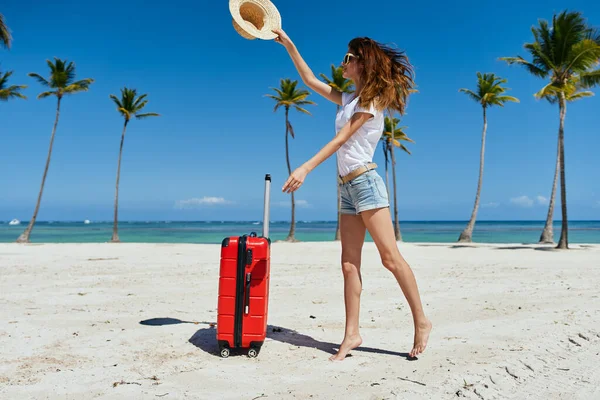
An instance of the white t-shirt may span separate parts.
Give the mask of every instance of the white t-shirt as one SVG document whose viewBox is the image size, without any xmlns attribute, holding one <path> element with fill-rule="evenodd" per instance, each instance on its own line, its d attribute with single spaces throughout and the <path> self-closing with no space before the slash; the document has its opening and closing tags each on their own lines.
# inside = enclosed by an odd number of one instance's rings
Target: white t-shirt
<svg viewBox="0 0 600 400">
<path fill-rule="evenodd" d="M 359 112 L 371 113 L 373 116 L 362 125 L 341 147 L 337 152 L 337 162 L 340 176 L 345 176 L 353 170 L 367 163 L 371 163 L 378 143 L 382 135 L 384 127 L 384 117 L 383 112 L 377 110 L 373 105 L 368 109 L 363 108 L 358 105 L 358 98 L 354 98 L 355 94 L 342 93 L 342 105 L 336 117 L 335 125 L 336 135 L 348 122 L 354 113 Z"/>
</svg>

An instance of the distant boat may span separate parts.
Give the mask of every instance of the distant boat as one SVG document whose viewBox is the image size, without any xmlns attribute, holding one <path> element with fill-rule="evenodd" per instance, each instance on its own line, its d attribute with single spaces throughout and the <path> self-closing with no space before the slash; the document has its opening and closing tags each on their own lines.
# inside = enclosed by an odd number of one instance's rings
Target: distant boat
<svg viewBox="0 0 600 400">
<path fill-rule="evenodd" d="M 10 221 L 9 224 L 10 225 L 20 225 L 20 221 L 18 219 L 14 219 Z"/>
<path fill-rule="evenodd" d="M 87 218 L 84 222 L 84 224 L 90 224 L 91 223 L 89 219 L 88 221 Z"/>
</svg>

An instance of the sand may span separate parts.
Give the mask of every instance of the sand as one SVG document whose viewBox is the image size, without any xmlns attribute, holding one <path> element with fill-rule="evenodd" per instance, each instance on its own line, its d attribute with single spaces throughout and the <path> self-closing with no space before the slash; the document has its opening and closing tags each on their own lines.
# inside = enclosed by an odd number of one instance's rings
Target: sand
<svg viewBox="0 0 600 400">
<path fill-rule="evenodd" d="M 223 359 L 218 355 L 215 333 L 219 245 L 119 244 L 0 244 L 0 399 L 447 399 L 461 397 L 473 399 L 599 399 L 600 391 L 600 245 L 580 245 L 569 251 L 555 251 L 543 246 L 508 245 L 398 244 L 417 276 L 426 313 L 435 325 L 426 352 L 416 360 L 407 359 L 414 335 L 408 306 L 391 274 L 381 266 L 374 243 L 365 244 L 363 260 L 363 289 L 360 319 L 363 345 L 342 362 L 327 361 L 343 337 L 344 317 L 342 276 L 339 265 L 339 243 L 273 243 L 268 339 L 255 360 L 242 354 Z"/>
</svg>

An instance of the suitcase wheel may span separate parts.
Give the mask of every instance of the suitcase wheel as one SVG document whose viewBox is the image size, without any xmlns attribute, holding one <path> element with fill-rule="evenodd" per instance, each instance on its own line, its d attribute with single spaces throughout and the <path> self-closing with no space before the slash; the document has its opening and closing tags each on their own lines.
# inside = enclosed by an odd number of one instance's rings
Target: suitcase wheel
<svg viewBox="0 0 600 400">
<path fill-rule="evenodd" d="M 252 348 L 250 349 L 249 349 L 248 353 L 248 357 L 252 358 L 256 358 L 258 354 L 258 351 L 256 349 Z"/>
<path fill-rule="evenodd" d="M 230 354 L 230 350 L 227 348 L 222 348 L 220 351 L 220 356 L 223 358 L 227 358 Z"/>
</svg>

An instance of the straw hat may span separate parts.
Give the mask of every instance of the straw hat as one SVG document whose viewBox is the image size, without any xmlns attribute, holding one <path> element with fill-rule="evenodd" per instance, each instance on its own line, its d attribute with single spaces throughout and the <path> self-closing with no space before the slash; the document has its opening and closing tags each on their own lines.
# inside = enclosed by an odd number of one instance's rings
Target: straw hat
<svg viewBox="0 0 600 400">
<path fill-rule="evenodd" d="M 267 40 L 272 40 L 278 36 L 270 30 L 281 28 L 281 17 L 276 7 L 268 0 L 230 0 L 229 3 L 230 12 L 233 17 L 233 25 L 235 30 L 243 37 L 250 40 L 257 38 Z"/>
</svg>

